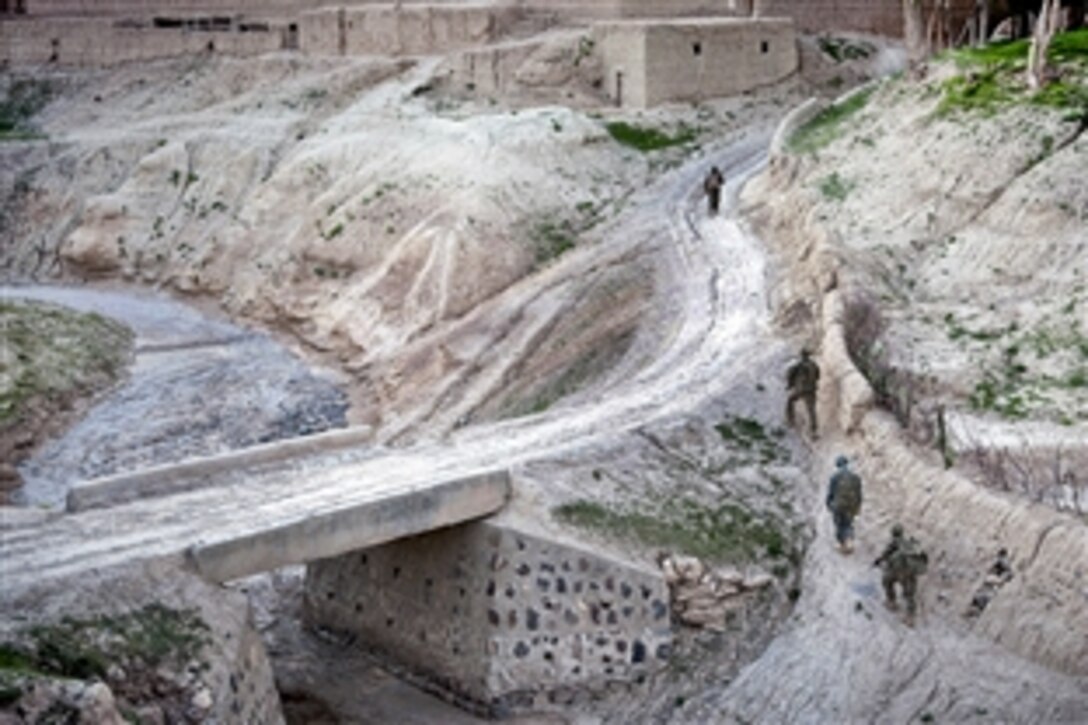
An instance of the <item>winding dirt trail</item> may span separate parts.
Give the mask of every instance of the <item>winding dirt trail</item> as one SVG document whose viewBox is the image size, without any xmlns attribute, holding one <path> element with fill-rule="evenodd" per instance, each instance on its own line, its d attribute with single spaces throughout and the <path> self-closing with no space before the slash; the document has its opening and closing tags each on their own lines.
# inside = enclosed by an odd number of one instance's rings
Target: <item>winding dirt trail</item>
<svg viewBox="0 0 1088 725">
<path fill-rule="evenodd" d="M 879 570 L 871 565 L 886 541 L 894 518 L 893 503 L 870 496 L 858 522 L 859 547 L 850 557 L 837 552 L 830 516 L 823 509 L 821 492 L 814 492 L 811 511 L 817 523 L 817 535 L 804 564 L 803 592 L 790 629 L 781 636 L 724 691 L 708 694 L 685 710 L 676 721 L 821 723 L 825 722 L 874 723 L 938 722 L 1084 723 L 1088 710 L 1088 690 L 1085 681 L 1059 674 L 1019 658 L 987 640 L 966 633 L 922 608 L 913 629 L 884 607 Z M 832 450 L 849 450 L 849 441 L 830 441 L 817 452 L 817 480 L 824 481 L 831 475 Z M 939 587 L 938 573 L 932 571 L 920 581 L 922 587 Z"/>
</svg>

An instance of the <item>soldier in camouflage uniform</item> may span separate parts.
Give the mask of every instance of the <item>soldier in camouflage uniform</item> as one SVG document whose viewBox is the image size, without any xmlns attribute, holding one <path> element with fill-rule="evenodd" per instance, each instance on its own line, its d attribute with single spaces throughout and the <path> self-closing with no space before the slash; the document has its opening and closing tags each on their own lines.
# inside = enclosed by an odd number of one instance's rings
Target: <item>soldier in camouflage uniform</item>
<svg viewBox="0 0 1088 725">
<path fill-rule="evenodd" d="M 788 369 L 787 374 L 788 399 L 786 407 L 786 417 L 789 425 L 794 426 L 794 405 L 799 399 L 804 401 L 808 415 L 812 436 L 817 436 L 816 399 L 820 370 L 817 364 L 811 358 L 811 353 L 807 348 L 801 350 L 801 359 Z"/>
<path fill-rule="evenodd" d="M 914 538 L 905 537 L 903 527 L 897 523 L 892 529 L 892 539 L 873 564 L 882 568 L 882 582 L 886 597 L 886 606 L 893 611 L 898 609 L 896 590 L 897 583 L 907 606 L 907 623 L 913 625 L 917 607 L 917 577 L 925 573 L 928 563 L 928 557 Z"/>
<path fill-rule="evenodd" d="M 853 521 L 860 511 L 862 500 L 861 478 L 849 468 L 849 460 L 841 454 L 836 460 L 836 473 L 830 478 L 826 504 L 833 517 L 836 539 L 841 550 L 848 555 L 852 550 L 852 543 L 854 538 Z"/>
</svg>

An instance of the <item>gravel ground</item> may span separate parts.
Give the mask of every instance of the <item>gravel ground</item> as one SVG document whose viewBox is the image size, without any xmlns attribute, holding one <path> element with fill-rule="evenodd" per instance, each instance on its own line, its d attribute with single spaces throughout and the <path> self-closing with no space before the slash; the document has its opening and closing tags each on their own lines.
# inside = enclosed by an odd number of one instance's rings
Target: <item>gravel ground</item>
<svg viewBox="0 0 1088 725">
<path fill-rule="evenodd" d="M 0 297 L 43 300 L 84 311 L 93 311 L 128 325 L 136 334 L 136 358 L 128 380 L 90 409 L 84 418 L 59 438 L 46 444 L 19 468 L 26 485 L 14 494 L 15 501 L 21 505 L 59 506 L 73 482 L 345 426 L 346 400 L 331 372 L 315 370 L 268 337 L 207 316 L 169 298 L 142 292 L 40 286 L 0 287 Z"/>
</svg>

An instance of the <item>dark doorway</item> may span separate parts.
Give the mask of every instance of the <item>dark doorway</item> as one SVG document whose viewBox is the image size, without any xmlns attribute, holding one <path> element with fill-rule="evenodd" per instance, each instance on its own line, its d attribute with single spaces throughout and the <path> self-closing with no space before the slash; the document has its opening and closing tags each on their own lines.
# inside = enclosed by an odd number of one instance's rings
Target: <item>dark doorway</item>
<svg viewBox="0 0 1088 725">
<path fill-rule="evenodd" d="M 615 90 L 616 106 L 622 106 L 623 102 L 623 71 L 617 71 L 615 81 Z"/>
</svg>

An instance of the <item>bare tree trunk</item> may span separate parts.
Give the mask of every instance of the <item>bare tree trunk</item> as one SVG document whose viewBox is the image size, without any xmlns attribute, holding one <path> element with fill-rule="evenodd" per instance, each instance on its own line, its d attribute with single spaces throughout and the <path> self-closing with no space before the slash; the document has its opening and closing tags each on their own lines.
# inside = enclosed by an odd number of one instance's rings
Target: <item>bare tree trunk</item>
<svg viewBox="0 0 1088 725">
<path fill-rule="evenodd" d="M 907 47 L 909 60 L 914 64 L 923 60 L 929 55 L 929 48 L 927 47 L 922 0 L 903 0 L 904 18 L 904 35 Z"/>
<path fill-rule="evenodd" d="M 991 0 L 978 0 L 977 6 L 978 18 L 978 25 L 976 41 L 976 45 L 980 47 L 986 44 L 989 39 L 989 20 Z"/>
<path fill-rule="evenodd" d="M 1050 44 L 1059 27 L 1061 16 L 1061 9 L 1060 0 L 1043 0 L 1042 7 L 1036 23 L 1029 51 L 1027 71 L 1027 83 L 1030 89 L 1037 90 L 1045 84 L 1047 72 L 1047 55 Z"/>
</svg>

